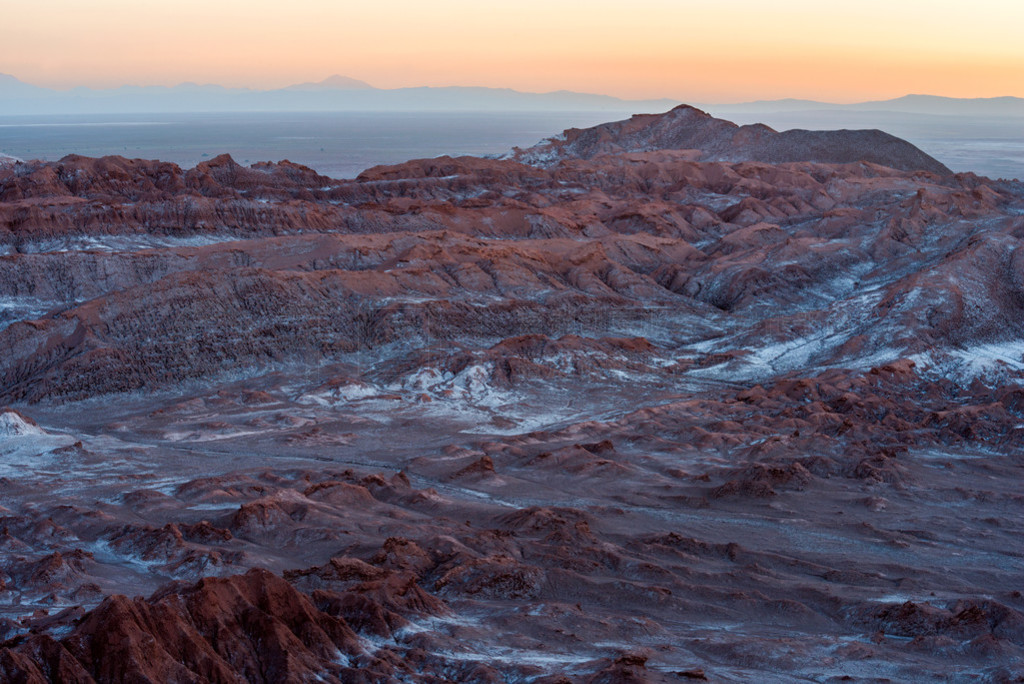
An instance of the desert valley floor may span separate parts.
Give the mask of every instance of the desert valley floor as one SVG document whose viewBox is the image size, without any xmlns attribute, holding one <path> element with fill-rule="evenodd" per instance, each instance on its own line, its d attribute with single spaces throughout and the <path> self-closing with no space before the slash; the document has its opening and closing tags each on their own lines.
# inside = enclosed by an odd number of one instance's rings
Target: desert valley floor
<svg viewBox="0 0 1024 684">
<path fill-rule="evenodd" d="M 288 162 L 241 165 L 223 155 L 188 170 L 160 161 L 73 157 L 54 162 L 0 162 L 0 406 L 0 525 L 0 680 L 15 682 L 567 682 L 1024 681 L 1024 183 L 954 173 L 910 144 L 877 131 L 789 132 L 731 124 L 687 107 L 563 134 L 500 159 L 437 158 L 369 169 L 353 180 L 335 180 Z"/>
</svg>

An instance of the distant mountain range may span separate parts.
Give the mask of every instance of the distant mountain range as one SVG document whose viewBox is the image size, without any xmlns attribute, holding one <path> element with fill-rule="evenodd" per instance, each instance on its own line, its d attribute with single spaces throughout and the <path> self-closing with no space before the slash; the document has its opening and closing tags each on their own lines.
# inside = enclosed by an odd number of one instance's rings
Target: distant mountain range
<svg viewBox="0 0 1024 684">
<path fill-rule="evenodd" d="M 626 100 L 609 96 L 563 91 L 544 93 L 529 93 L 503 88 L 471 87 L 420 87 L 389 89 L 378 89 L 363 81 L 336 75 L 315 83 L 304 83 L 274 90 L 258 90 L 186 83 L 171 87 L 157 86 L 125 86 L 109 89 L 75 88 L 64 92 L 26 84 L 12 76 L 0 74 L 0 115 L 208 112 L 303 111 L 606 111 L 614 112 L 663 111 L 679 104 L 676 100 Z"/>
<path fill-rule="evenodd" d="M 662 112 L 682 103 L 674 99 L 628 100 L 610 96 L 561 90 L 547 93 L 528 93 L 505 88 L 471 87 L 418 87 L 379 89 L 361 80 L 336 75 L 319 82 L 309 82 L 272 90 L 262 90 L 184 83 L 174 86 L 124 86 L 107 89 L 80 87 L 64 91 L 29 85 L 10 75 L 0 74 L 0 115 L 95 114 L 124 113 L 303 111 L 566 111 Z M 846 104 L 790 99 L 732 104 L 697 104 L 717 116 L 762 113 L 797 115 L 828 112 L 858 113 L 880 112 L 908 114 L 1001 117 L 1024 117 L 1024 99 L 1015 97 L 962 99 L 923 95 L 911 95 L 891 100 Z"/>
<path fill-rule="evenodd" d="M 1013 97 L 975 98 L 956 98 L 928 95 L 913 94 L 893 99 L 849 104 L 839 104 L 797 99 L 766 100 L 735 104 L 700 105 L 713 110 L 716 114 L 739 113 L 803 113 L 827 111 L 866 112 L 882 112 L 927 115 L 990 116 L 1024 117 L 1024 98 Z"/>
</svg>

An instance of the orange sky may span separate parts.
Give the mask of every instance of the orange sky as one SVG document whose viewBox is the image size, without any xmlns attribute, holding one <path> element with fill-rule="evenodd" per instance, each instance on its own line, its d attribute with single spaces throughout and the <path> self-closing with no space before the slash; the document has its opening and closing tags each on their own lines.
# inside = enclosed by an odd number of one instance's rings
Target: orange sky
<svg viewBox="0 0 1024 684">
<path fill-rule="evenodd" d="M 264 88 L 320 79 L 335 73 L 363 79 L 380 88 L 419 85 L 486 85 L 534 91 L 561 89 L 605 93 L 629 98 L 668 97 L 694 102 L 725 102 L 766 98 L 801 97 L 844 102 L 924 93 L 963 97 L 1024 96 L 1024 3 L 1020 0 L 865 0 L 843 3 L 803 0 L 631 0 L 520 0 L 516 2 L 468 0 L 396 0 L 375 3 L 320 0 L 180 0 L 171 3 L 152 0 L 0 0 L 0 71 L 32 83 L 51 87 L 174 84 L 184 81 Z"/>
</svg>

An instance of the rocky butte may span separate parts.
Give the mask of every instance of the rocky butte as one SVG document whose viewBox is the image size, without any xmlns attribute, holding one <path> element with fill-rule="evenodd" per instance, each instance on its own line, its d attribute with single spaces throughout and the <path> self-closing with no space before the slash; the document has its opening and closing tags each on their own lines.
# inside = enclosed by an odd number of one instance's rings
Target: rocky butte
<svg viewBox="0 0 1024 684">
<path fill-rule="evenodd" d="M 353 180 L 334 180 L 287 161 L 243 167 L 225 155 L 185 171 L 170 163 L 110 157 L 0 163 L 0 615 L 0 680 L 15 682 L 568 682 L 1022 680 L 1024 664 L 1024 493 L 1024 184 L 951 172 L 911 144 L 877 131 L 783 132 L 718 120 L 690 107 L 559 135 L 500 159 L 441 157 L 369 169 Z"/>
</svg>

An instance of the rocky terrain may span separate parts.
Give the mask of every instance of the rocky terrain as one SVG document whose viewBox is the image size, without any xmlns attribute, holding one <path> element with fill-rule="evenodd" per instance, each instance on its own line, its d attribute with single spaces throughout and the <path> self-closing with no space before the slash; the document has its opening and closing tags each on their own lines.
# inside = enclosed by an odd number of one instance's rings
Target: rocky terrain
<svg viewBox="0 0 1024 684">
<path fill-rule="evenodd" d="M 224 155 L 186 171 L 167 163 L 110 157 L 0 163 L 0 622 L 0 680 L 15 682 L 343 682 L 1024 681 L 1024 493 L 1024 184 L 956 174 L 907 143 L 877 131 L 789 132 L 732 124 L 683 107 L 560 135 L 502 159 L 437 158 L 369 169 L 353 180 L 335 180 L 286 161 L 242 166 Z"/>
<path fill-rule="evenodd" d="M 773 163 L 807 161 L 822 163 L 854 163 L 864 161 L 906 171 L 926 170 L 943 176 L 952 174 L 948 168 L 908 142 L 879 130 L 846 130 L 830 131 L 790 130 L 778 132 L 763 124 L 738 126 L 732 122 L 712 117 L 705 112 L 687 105 L 680 105 L 664 115 L 635 115 L 629 120 L 613 122 L 585 129 L 570 129 L 527 150 L 516 150 L 508 157 L 539 166 L 549 166 L 566 159 L 591 159 L 599 155 L 660 150 L 693 150 L 693 158 L 703 161 L 757 161 Z"/>
</svg>

